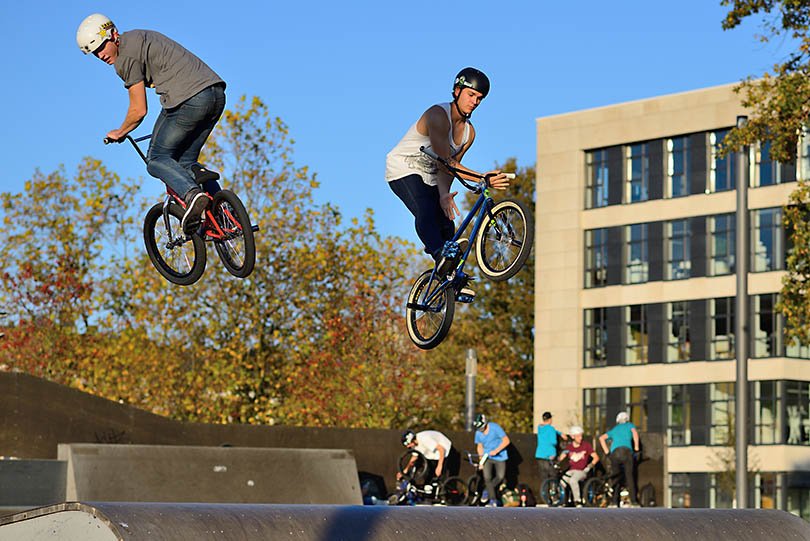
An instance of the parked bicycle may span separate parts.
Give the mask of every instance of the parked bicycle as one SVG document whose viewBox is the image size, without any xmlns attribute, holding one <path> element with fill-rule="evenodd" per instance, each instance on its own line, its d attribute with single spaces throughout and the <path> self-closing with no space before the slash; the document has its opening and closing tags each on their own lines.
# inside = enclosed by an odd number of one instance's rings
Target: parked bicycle
<svg viewBox="0 0 810 541">
<path fill-rule="evenodd" d="M 220 189 L 211 194 L 212 201 L 197 230 L 189 234 L 182 231 L 181 223 L 186 204 L 182 197 L 167 186 L 167 194 L 163 203 L 156 204 L 147 213 L 143 225 L 144 240 L 148 256 L 159 273 L 172 283 L 185 286 L 193 284 L 201 278 L 206 266 L 206 242 L 213 243 L 219 257 L 228 272 L 237 277 L 244 278 L 250 275 L 255 265 L 255 247 L 254 232 L 259 230 L 258 226 L 251 224 L 248 214 L 242 202 L 232 191 Z M 126 136 L 145 164 L 147 158 L 137 143 L 151 138 L 151 134 L 137 139 Z M 106 137 L 103 143 L 108 144 L 114 142 Z"/>
<path fill-rule="evenodd" d="M 428 483 L 425 482 L 428 464 L 427 460 L 421 452 L 412 450 L 402 455 L 399 461 L 398 470 L 401 474 L 396 492 L 389 499 L 389 505 L 414 505 L 418 503 L 430 503 L 438 505 L 458 506 L 464 505 L 467 500 L 467 488 L 462 478 L 454 476 Z"/>
<path fill-rule="evenodd" d="M 410 339 L 421 349 L 432 349 L 439 345 L 447 335 L 453 321 L 456 298 L 461 302 L 472 302 L 473 298 L 460 293 L 472 278 L 463 270 L 474 244 L 478 266 L 486 277 L 494 281 L 503 281 L 512 277 L 522 268 L 529 256 L 534 238 L 534 223 L 531 211 L 522 203 L 516 200 L 507 199 L 495 203 L 490 194 L 488 180 L 485 175 L 479 175 L 477 184 L 466 181 L 461 177 L 459 170 L 427 148 L 421 147 L 421 151 L 444 166 L 465 188 L 480 195 L 473 207 L 467 215 L 451 240 L 445 243 L 442 253 L 443 258 L 457 261 L 455 268 L 445 276 L 439 274 L 436 267 L 421 274 L 412 286 L 406 305 L 406 321 Z M 469 236 L 470 242 L 462 252 L 458 242 L 470 223 L 474 223 Z"/>
</svg>

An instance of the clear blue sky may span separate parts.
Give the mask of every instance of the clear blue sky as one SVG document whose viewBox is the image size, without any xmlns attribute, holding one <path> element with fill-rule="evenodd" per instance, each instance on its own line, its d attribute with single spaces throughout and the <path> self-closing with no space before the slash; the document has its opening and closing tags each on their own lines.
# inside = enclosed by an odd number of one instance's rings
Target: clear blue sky
<svg viewBox="0 0 810 541">
<path fill-rule="evenodd" d="M 146 175 L 140 161 L 124 146 L 108 148 L 100 144 L 105 132 L 120 125 L 127 107 L 127 94 L 112 68 L 80 53 L 75 42 L 76 27 L 86 15 L 98 11 L 111 17 L 121 30 L 140 28 L 162 31 L 201 57 L 227 81 L 231 104 L 240 94 L 259 95 L 289 126 L 296 143 L 295 161 L 316 171 L 322 183 L 317 200 L 334 202 L 349 217 L 373 208 L 381 232 L 416 241 L 411 217 L 383 180 L 385 155 L 427 106 L 448 99 L 453 75 L 466 64 L 478 67 L 491 76 L 492 92 L 473 116 L 479 135 L 464 164 L 483 171 L 513 155 L 521 165 L 535 164 L 535 121 L 537 117 L 732 82 L 763 72 L 787 53 L 787 45 L 763 45 L 755 39 L 756 23 L 725 33 L 720 26 L 725 11 L 717 0 L 552 2 L 541 0 L 443 2 L 439 0 L 337 2 L 221 1 L 174 2 L 170 1 L 100 2 L 40 0 L 0 3 L 0 23 L 5 49 L 0 62 L 0 100 L 4 105 L 4 127 L 0 132 L 3 191 L 20 191 L 36 167 L 49 172 L 64 163 L 70 173 L 84 155 L 99 157 L 125 178 L 142 176 L 158 196 L 163 186 Z M 150 115 L 136 134 L 149 133 L 160 106 L 150 90 Z"/>
</svg>

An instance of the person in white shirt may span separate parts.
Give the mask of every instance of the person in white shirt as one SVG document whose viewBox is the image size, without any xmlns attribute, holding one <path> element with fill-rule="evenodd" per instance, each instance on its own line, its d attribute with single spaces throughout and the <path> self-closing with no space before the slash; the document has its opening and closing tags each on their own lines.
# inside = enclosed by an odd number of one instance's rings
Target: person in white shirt
<svg viewBox="0 0 810 541">
<path fill-rule="evenodd" d="M 435 479 L 439 479 L 446 470 L 445 466 L 445 462 L 452 448 L 452 444 L 449 438 L 441 432 L 433 430 L 427 430 L 416 433 L 411 430 L 407 430 L 402 437 L 402 444 L 407 448 L 417 451 L 423 455 L 427 461 L 428 465 L 428 471 L 426 483 Z M 404 470 L 406 470 L 411 467 L 418 457 L 414 455 Z M 397 479 L 401 478 L 403 472 L 397 472 Z"/>
</svg>

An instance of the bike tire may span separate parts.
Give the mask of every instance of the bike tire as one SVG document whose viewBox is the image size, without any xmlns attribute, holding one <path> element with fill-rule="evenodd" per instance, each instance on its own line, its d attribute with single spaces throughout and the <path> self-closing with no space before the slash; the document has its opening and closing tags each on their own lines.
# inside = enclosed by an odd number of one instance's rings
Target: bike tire
<svg viewBox="0 0 810 541">
<path fill-rule="evenodd" d="M 406 307 L 406 323 L 409 336 L 414 344 L 421 349 L 428 350 L 437 347 L 447 335 L 452 324 L 454 313 L 455 291 L 449 286 L 436 297 L 430 306 L 436 309 L 435 311 L 418 310 L 409 306 L 417 303 L 421 295 L 431 283 L 437 284 L 436 278 L 431 282 L 432 271 L 429 270 L 420 275 L 414 283 L 408 297 L 408 307 Z"/>
<path fill-rule="evenodd" d="M 468 495 L 466 504 L 470 506 L 478 506 L 482 504 L 482 496 L 485 485 L 482 476 L 477 474 L 474 474 L 467 479 L 467 489 Z"/>
<path fill-rule="evenodd" d="M 168 243 L 178 235 L 184 237 L 181 226 L 184 211 L 180 206 L 172 203 L 168 206 L 169 230 L 167 230 L 163 217 L 164 204 L 157 204 L 150 208 L 145 217 L 143 229 L 144 241 L 148 256 L 153 265 L 162 276 L 172 283 L 183 286 L 188 286 L 198 281 L 204 272 L 206 264 L 206 253 L 203 239 L 195 233 L 177 246 L 169 247 Z"/>
<path fill-rule="evenodd" d="M 595 477 L 587 480 L 583 488 L 583 500 L 586 507 L 607 507 L 610 502 L 607 494 L 605 490 L 605 480 L 599 477 Z"/>
<path fill-rule="evenodd" d="M 445 504 L 449 506 L 458 506 L 465 505 L 468 499 L 468 490 L 465 481 L 460 478 L 461 477 L 449 477 L 442 485 L 442 499 Z"/>
<path fill-rule="evenodd" d="M 540 494 L 541 500 L 550 507 L 556 507 L 564 505 L 565 501 L 565 492 L 560 480 L 552 478 L 548 478 L 542 483 Z"/>
<path fill-rule="evenodd" d="M 230 274 L 240 278 L 245 278 L 251 274 L 255 266 L 256 249 L 253 231 L 249 216 L 243 204 L 236 194 L 229 190 L 221 190 L 214 195 L 210 211 L 220 230 L 227 236 L 223 239 L 211 236 L 210 232 L 216 229 L 209 223 L 207 238 L 212 240 L 221 261 Z"/>
<path fill-rule="evenodd" d="M 479 233 L 476 238 L 476 254 L 478 265 L 484 275 L 492 281 L 503 281 L 509 279 L 519 272 L 530 255 L 534 240 L 534 220 L 531 212 L 522 202 L 507 199 L 499 202 L 490 211 L 491 219 L 485 220 Z"/>
<path fill-rule="evenodd" d="M 421 452 L 414 450 L 409 450 L 400 457 L 398 463 L 398 471 L 411 480 L 423 480 L 427 470 L 428 464 L 426 459 Z M 409 462 L 415 454 L 416 459 L 409 469 L 407 467 Z"/>
</svg>

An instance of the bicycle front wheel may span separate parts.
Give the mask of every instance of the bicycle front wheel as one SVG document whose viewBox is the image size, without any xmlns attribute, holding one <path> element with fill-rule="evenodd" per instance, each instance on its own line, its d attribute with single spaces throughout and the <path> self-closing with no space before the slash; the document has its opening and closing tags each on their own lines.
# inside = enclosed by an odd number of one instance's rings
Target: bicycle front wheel
<svg viewBox="0 0 810 541">
<path fill-rule="evenodd" d="M 544 481 L 542 486 L 540 495 L 543 502 L 552 507 L 562 506 L 565 502 L 564 491 L 562 484 L 558 479 L 549 478 Z"/>
<path fill-rule="evenodd" d="M 468 493 L 468 505 L 473 506 L 477 506 L 482 504 L 482 498 L 485 485 L 482 475 L 476 474 L 469 478 L 467 485 Z"/>
<path fill-rule="evenodd" d="M 584 504 L 588 507 L 606 507 L 610 504 L 608 495 L 605 489 L 606 488 L 604 479 L 595 477 L 587 480 L 583 488 L 583 498 Z"/>
<path fill-rule="evenodd" d="M 221 190 L 214 195 L 210 211 L 214 218 L 216 224 L 210 224 L 207 230 L 207 235 L 213 242 L 220 259 L 227 270 L 233 275 L 240 278 L 244 278 L 250 275 L 254 268 L 256 252 L 252 226 L 247 211 L 239 198 L 232 192 L 228 190 Z"/>
<path fill-rule="evenodd" d="M 174 284 L 185 286 L 190 285 L 199 280 L 205 270 L 206 262 L 206 252 L 203 240 L 195 233 L 188 237 L 182 231 L 181 224 L 183 211 L 177 204 L 170 204 L 168 208 L 168 220 L 164 220 L 163 211 L 163 204 L 156 204 L 148 211 L 144 221 L 143 229 L 145 246 L 150 260 L 161 275 Z"/>
<path fill-rule="evenodd" d="M 479 234 L 476 239 L 476 254 L 479 267 L 484 275 L 494 281 L 504 281 L 518 273 L 528 259 L 534 240 L 534 223 L 532 214 L 527 207 L 520 202 L 513 200 L 503 200 L 495 205 L 490 212 L 491 218 L 484 223 Z"/>
<path fill-rule="evenodd" d="M 400 458 L 398 464 L 398 471 L 411 480 L 424 480 L 428 464 L 423 454 L 419 451 L 411 450 L 403 454 Z"/>
<path fill-rule="evenodd" d="M 452 323 L 454 312 L 455 292 L 451 287 L 447 287 L 438 293 L 434 294 L 440 282 L 435 278 L 431 280 L 432 271 L 428 270 L 418 277 L 411 290 L 408 299 L 406 311 L 407 330 L 411 339 L 416 346 L 424 350 L 428 350 L 436 347 L 442 342 L 448 333 Z M 431 299 L 425 299 L 428 295 Z"/>
<path fill-rule="evenodd" d="M 467 502 L 468 496 L 467 486 L 461 478 L 457 477 L 449 477 L 443 484 L 443 502 L 449 506 L 459 506 L 463 505 Z"/>
</svg>

